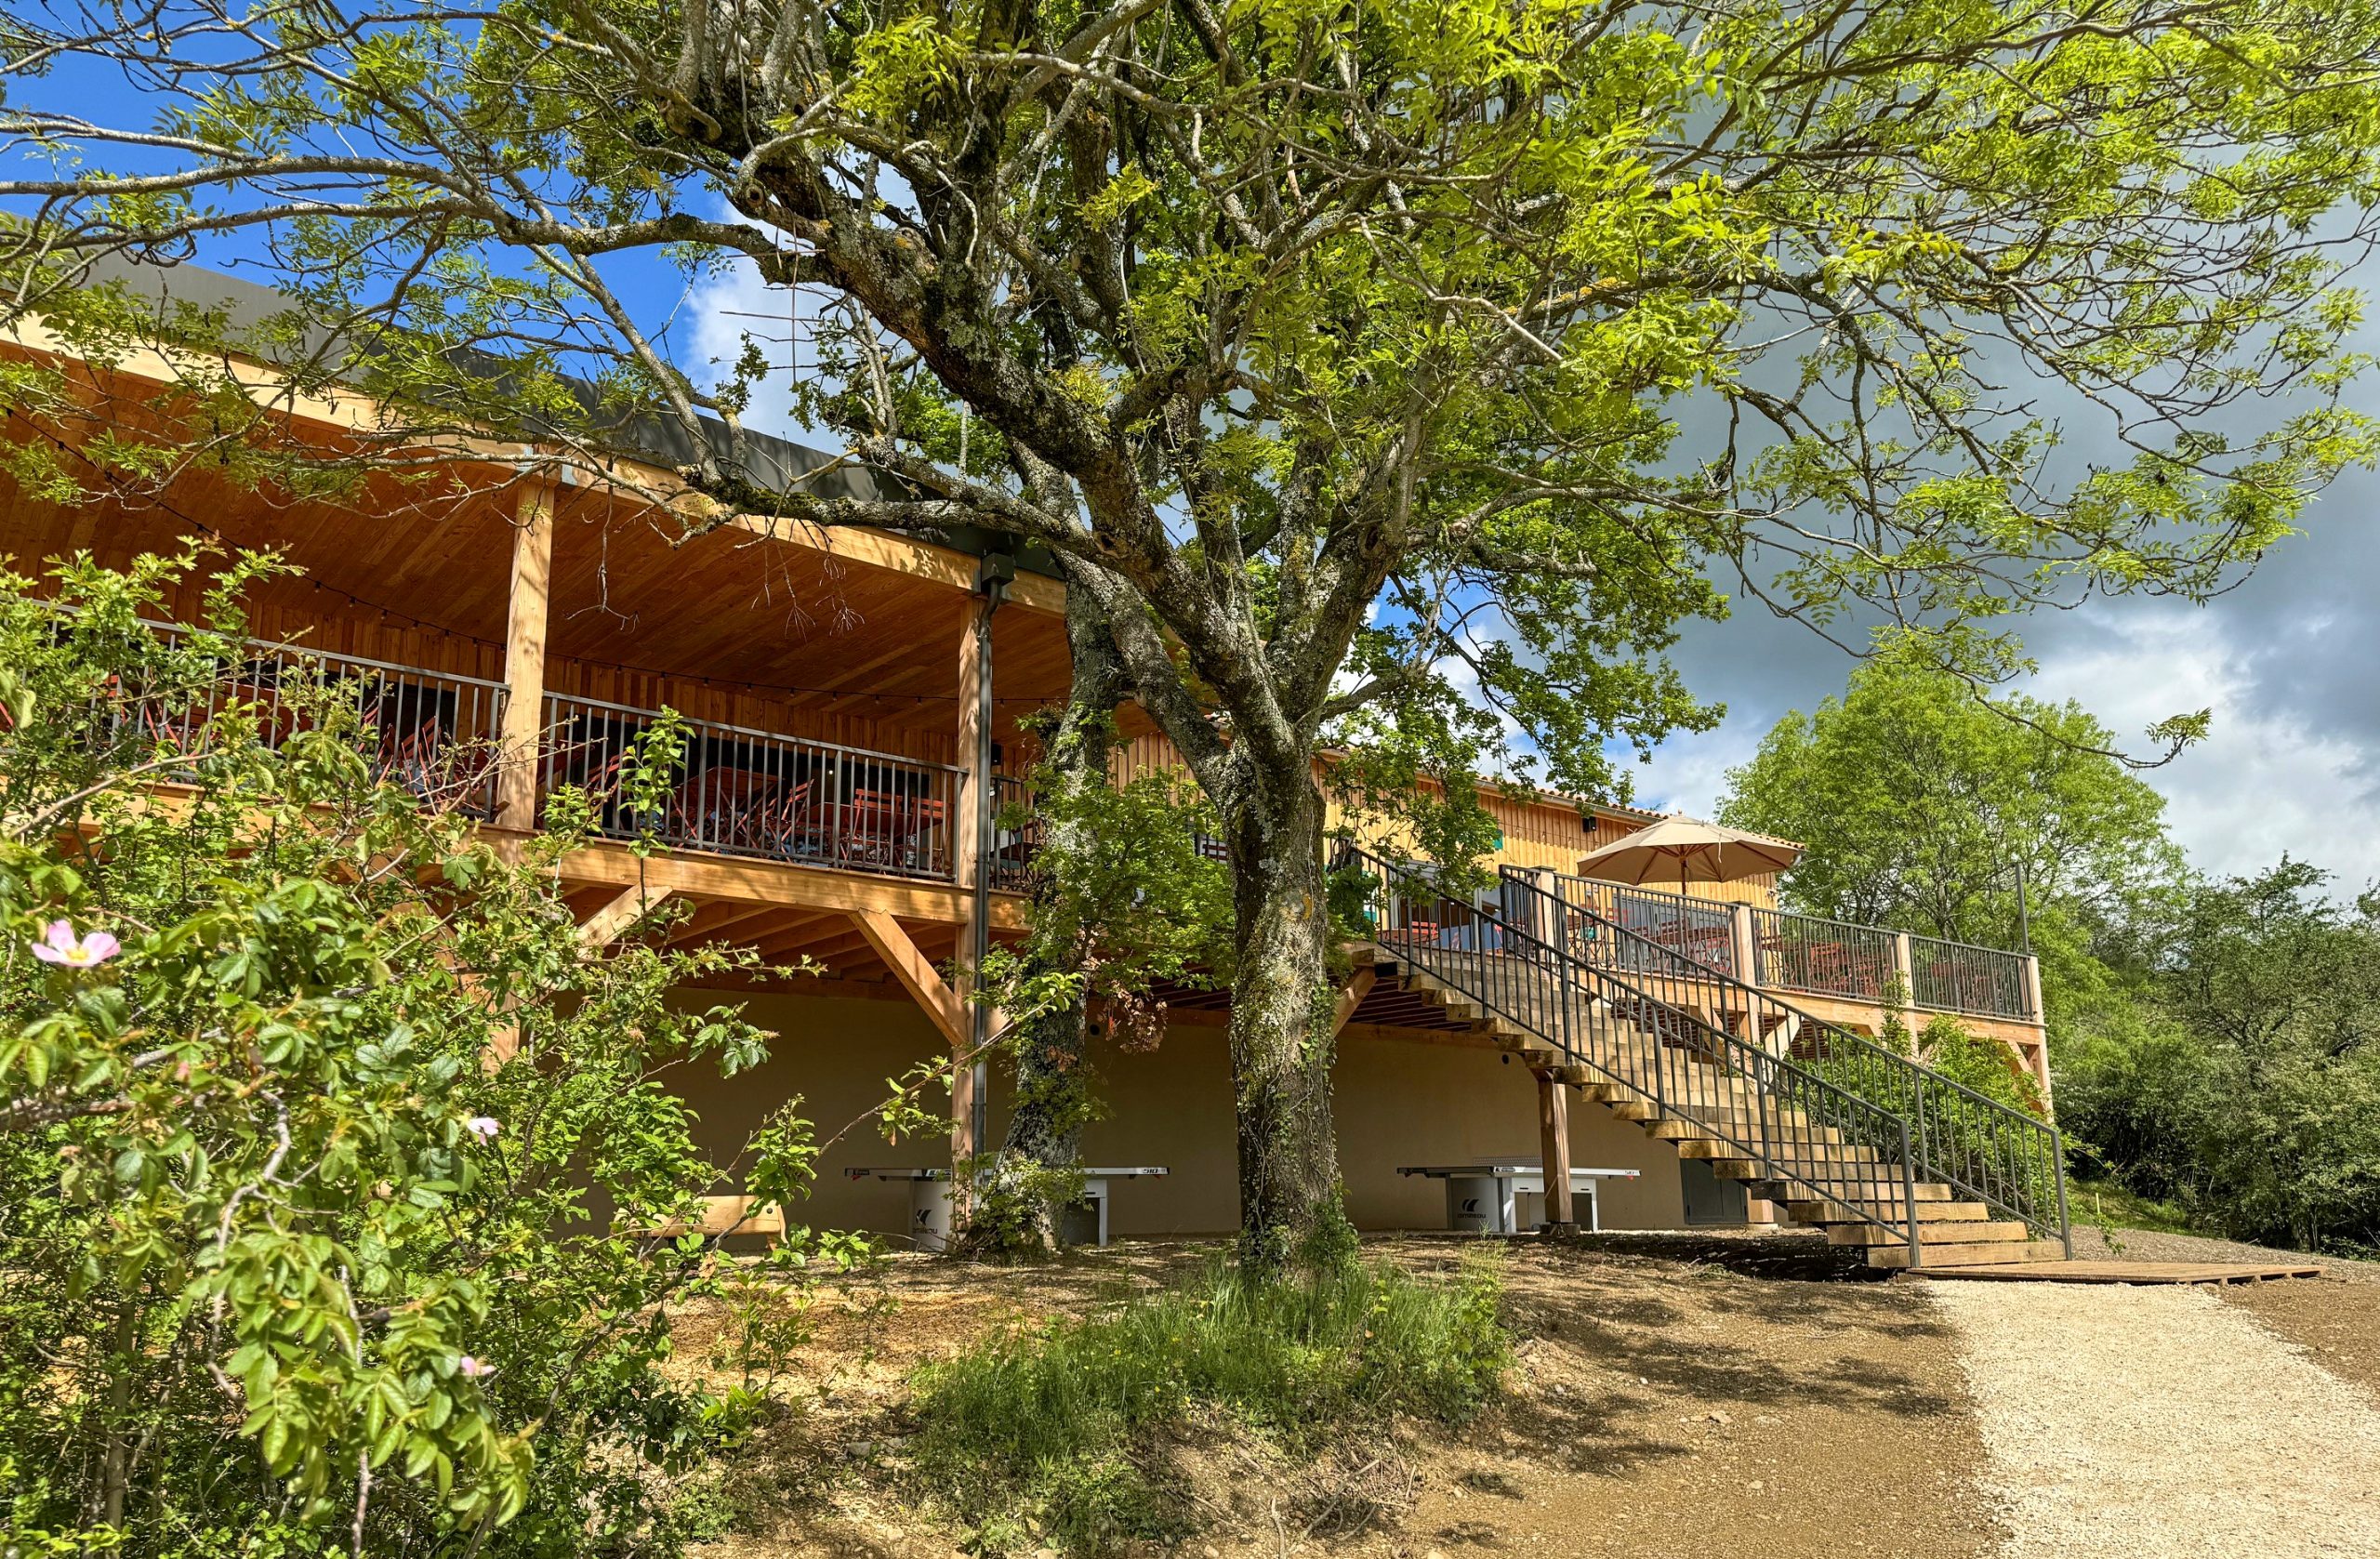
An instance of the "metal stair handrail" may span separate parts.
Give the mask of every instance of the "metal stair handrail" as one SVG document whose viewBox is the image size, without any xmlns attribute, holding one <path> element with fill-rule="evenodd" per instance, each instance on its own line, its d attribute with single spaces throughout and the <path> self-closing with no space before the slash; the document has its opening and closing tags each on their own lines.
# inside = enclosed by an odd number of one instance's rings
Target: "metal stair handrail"
<svg viewBox="0 0 2380 1559">
<path fill-rule="evenodd" d="M 1452 894 L 1410 865 L 1392 864 L 1357 845 L 1342 843 L 1333 860 L 1334 874 L 1359 871 L 1377 879 L 1362 910 L 1371 941 L 1464 997 L 1560 1051 L 1566 1064 L 1643 1097 L 1665 1118 L 1680 1119 L 1761 1168 L 1757 1178 L 1783 1182 L 1792 1197 L 1839 1206 L 1848 1216 L 1831 1221 L 1865 1222 L 1904 1243 L 1912 1267 L 1922 1262 L 1914 1165 L 1905 1120 L 1797 1063 L 1739 1039 L 1682 1008 L 1671 1007 L 1625 978 L 1586 964 L 1493 911 Z M 1626 1043 L 1597 1043 L 1594 1017 L 1600 1010 L 1607 1033 L 1627 1034 Z M 1867 1151 L 1866 1159 L 1844 1154 L 1845 1147 Z"/>
<path fill-rule="evenodd" d="M 1694 1005 L 1736 1015 L 1754 1040 L 1785 1029 L 1797 1060 L 1908 1120 L 1921 1179 L 1944 1183 L 2072 1250 L 2064 1175 L 2062 1134 L 2055 1124 L 1995 1100 L 1845 1026 L 1607 918 L 1563 892 L 1550 892 L 1529 871 L 1505 866 L 1499 872 L 1506 918 L 1535 922 L 1540 938 L 1560 941 L 1567 956 L 1592 966 L 1595 958 L 1580 951 L 1581 921 L 1595 928 L 1595 942 L 1637 976 L 1656 979 L 1673 999 L 1699 988 L 1705 997 Z M 1555 873 L 1556 883 L 1590 880 Z"/>
</svg>

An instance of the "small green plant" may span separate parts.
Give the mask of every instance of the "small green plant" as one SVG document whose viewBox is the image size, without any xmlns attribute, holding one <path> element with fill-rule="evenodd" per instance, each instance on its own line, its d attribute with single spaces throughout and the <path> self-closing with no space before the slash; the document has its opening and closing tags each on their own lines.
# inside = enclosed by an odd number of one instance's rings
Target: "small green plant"
<svg viewBox="0 0 2380 1559">
<path fill-rule="evenodd" d="M 1510 1357 L 1509 1337 L 1497 1318 L 1502 1272 L 1491 1253 L 1470 1257 L 1451 1281 L 1421 1279 L 1388 1263 L 1342 1263 L 1258 1284 L 1221 1262 L 1183 1285 L 1130 1300 L 1110 1313 L 1010 1333 L 919 1375 L 917 1468 L 931 1499 L 972 1528 L 978 1546 L 996 1552 L 1038 1541 L 1080 1554 L 1104 1552 L 1120 1541 L 1178 1536 L 1191 1525 L 1185 1497 L 1163 1473 L 1162 1453 L 1184 1423 L 1221 1419 L 1294 1454 L 1312 1454 L 1331 1438 L 1401 1412 L 1454 1423 L 1471 1416 L 1497 1391 Z"/>
</svg>

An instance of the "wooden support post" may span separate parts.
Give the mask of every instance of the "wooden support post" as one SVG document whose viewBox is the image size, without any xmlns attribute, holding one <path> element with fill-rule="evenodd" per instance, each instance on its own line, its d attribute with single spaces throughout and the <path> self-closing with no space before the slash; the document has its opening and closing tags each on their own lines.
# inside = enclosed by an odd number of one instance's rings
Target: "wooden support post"
<svg viewBox="0 0 2380 1559">
<path fill-rule="evenodd" d="M 1575 1225 L 1567 1086 L 1557 1070 L 1540 1070 L 1535 1073 L 1538 1086 L 1540 1140 L 1546 1216 L 1549 1225 L 1564 1229 Z"/>
<path fill-rule="evenodd" d="M 1745 985 L 1757 988 L 1760 984 L 1757 942 L 1752 907 L 1750 904 L 1739 903 L 1731 905 L 1731 944 L 1735 977 Z"/>
<path fill-rule="evenodd" d="M 1913 975 L 1913 962 L 1911 941 L 1907 932 L 1893 932 L 1892 954 L 1895 973 L 1901 986 L 1900 999 L 1906 1005 L 1913 1009 L 1916 1003 Z"/>
<path fill-rule="evenodd" d="M 986 625 L 980 598 L 971 595 L 964 600 L 960 621 L 958 685 L 957 761 L 964 768 L 953 818 L 952 842 L 956 885 L 963 891 L 963 918 L 958 942 L 958 1000 L 968 1009 L 976 972 L 972 963 L 981 931 L 976 921 L 982 911 L 980 841 L 987 813 L 994 805 L 992 777 L 980 759 L 987 746 L 984 722 Z M 952 1083 L 953 1159 L 970 1159 L 984 1148 L 977 1139 L 979 1069 L 963 1054 L 972 1039 L 972 1012 L 951 1039 L 958 1058 Z"/>
<path fill-rule="evenodd" d="M 1529 931 L 1547 948 L 1557 954 L 1567 950 L 1567 905 L 1563 898 L 1559 873 L 1553 867 L 1535 869 L 1531 874 L 1534 884 L 1541 892 L 1531 896 L 1531 903 L 1536 912 Z"/>
<path fill-rule="evenodd" d="M 544 698 L 554 517 L 554 491 L 549 484 L 539 480 L 523 485 L 517 509 L 510 570 L 505 667 L 507 691 L 496 783 L 496 823 L 505 827 L 527 831 L 535 826 Z"/>
<path fill-rule="evenodd" d="M 673 890 L 667 887 L 652 890 L 638 886 L 629 888 L 603 905 L 579 927 L 579 935 L 583 945 L 591 951 L 599 951 L 607 946 L 636 920 L 672 896 Z"/>
<path fill-rule="evenodd" d="M 959 788 L 952 830 L 956 885 L 971 890 L 976 886 L 980 865 L 977 844 L 985 810 L 993 806 L 991 775 L 976 773 L 977 755 L 983 746 L 982 689 L 985 671 L 982 638 L 979 629 L 982 604 L 977 597 L 966 597 L 961 616 L 958 669 L 958 720 L 955 743 L 956 761 L 966 773 Z"/>
</svg>

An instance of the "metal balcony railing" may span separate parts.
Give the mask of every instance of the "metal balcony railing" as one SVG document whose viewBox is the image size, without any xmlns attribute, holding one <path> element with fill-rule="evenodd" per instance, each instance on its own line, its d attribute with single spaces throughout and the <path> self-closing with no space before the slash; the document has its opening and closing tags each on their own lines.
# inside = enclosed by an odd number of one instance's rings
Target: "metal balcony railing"
<svg viewBox="0 0 2380 1559">
<path fill-rule="evenodd" d="M 650 837 L 673 847 L 938 881 L 953 880 L 956 857 L 952 820 L 965 772 L 955 767 L 713 721 L 683 720 L 684 741 L 649 813 L 639 814 L 622 783 L 634 753 L 662 719 L 661 712 L 559 694 L 545 697 L 538 773 L 541 794 L 565 785 L 582 787 L 595 799 L 597 831 L 616 839 Z"/>
<path fill-rule="evenodd" d="M 482 818 L 493 816 L 496 746 L 500 736 L 506 691 L 502 682 L 383 662 L 302 645 L 251 639 L 205 676 L 179 676 L 167 687 L 162 675 L 144 685 L 138 673 L 124 679 L 118 716 L 160 750 L 200 757 L 224 738 L 225 718 L 237 708 L 263 745 L 276 750 L 300 733 L 319 728 L 334 714 L 353 713 L 359 748 L 376 778 L 392 781 L 431 803 Z M 144 623 L 163 643 L 179 648 L 192 642 L 194 631 L 179 624 Z"/>
<path fill-rule="evenodd" d="M 1910 942 L 1911 1004 L 1916 1008 L 2027 1020 L 2035 1019 L 2023 954 L 1911 934 Z"/>
<path fill-rule="evenodd" d="M 1737 968 L 1733 907 L 1725 903 L 1557 873 L 1557 889 L 1565 902 L 1601 923 L 1621 928 L 1644 943 L 1676 952 L 1710 968 L 1742 978 L 1747 972 Z M 1575 949 L 1591 959 L 1617 960 L 1620 968 L 1633 954 L 1634 943 L 1609 938 L 1599 947 Z"/>
<path fill-rule="evenodd" d="M 992 847 L 987 865 L 991 886 L 996 890 L 1023 892 L 1030 890 L 1033 861 L 1040 843 L 1040 820 L 1035 813 L 1035 797 L 1030 782 L 1021 775 L 995 774 L 993 795 L 994 813 Z"/>
<path fill-rule="evenodd" d="M 1871 1004 L 1882 1001 L 1896 976 L 1895 933 L 1885 929 L 1779 910 L 1757 908 L 1752 911 L 1755 984 L 1765 987 L 1836 997 Z"/>
</svg>

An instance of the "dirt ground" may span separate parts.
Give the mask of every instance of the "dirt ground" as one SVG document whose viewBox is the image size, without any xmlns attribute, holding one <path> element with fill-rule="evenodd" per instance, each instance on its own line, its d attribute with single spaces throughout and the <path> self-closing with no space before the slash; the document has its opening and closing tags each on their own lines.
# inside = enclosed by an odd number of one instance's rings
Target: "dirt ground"
<svg viewBox="0 0 2380 1559">
<path fill-rule="evenodd" d="M 1948 1330 L 1914 1286 L 1877 1282 L 1816 1240 L 1610 1235 L 1563 1247 L 1515 1243 L 1507 1270 L 1507 1318 L 1520 1339 L 1509 1395 L 1486 1416 L 1458 1432 L 1398 1425 L 1363 1466 L 1337 1469 L 1338 1486 L 1374 1516 L 1351 1532 L 1346 1507 L 1323 1509 L 1280 1468 L 1206 1468 L 1214 1526 L 1177 1552 L 1204 1559 L 1293 1556 L 1402 1559 L 1711 1554 L 1957 1556 L 1990 1552 L 1998 1537 L 1975 1477 L 1983 1458 Z M 1210 1253 L 1182 1246 L 1128 1245 L 1042 1270 L 991 1269 L 909 1258 L 822 1306 L 820 1333 L 795 1361 L 795 1377 L 818 1388 L 802 1413 L 760 1437 L 737 1493 L 757 1529 L 724 1547 L 736 1559 L 832 1555 L 876 1559 L 946 1559 L 955 1542 L 905 1506 L 887 1464 L 899 1461 L 900 1404 L 914 1368 L 993 1328 L 1094 1306 L 1195 1266 Z M 1417 1267 L 1453 1266 L 1461 1249 L 1451 1240 L 1413 1237 L 1369 1247 Z M 694 1315 L 680 1328 L 691 1361 L 717 1319 Z"/>
<path fill-rule="evenodd" d="M 1400 1529 L 1349 1546 L 1387 1555 L 1475 1551 L 1551 1555 L 1837 1554 L 1952 1556 L 1988 1552 L 1997 1534 L 1971 1480 L 1981 1455 L 1947 1332 L 1911 1287 L 1841 1278 L 1842 1266 L 1807 1238 L 1733 1242 L 1641 1238 L 1517 1249 L 1508 1275 L 1510 1320 L 1526 1338 L 1511 1399 L 1485 1421 L 1428 1450 L 1421 1497 Z M 1857 1519 L 1845 1521 L 1840 1494 L 1856 1490 Z"/>
<path fill-rule="evenodd" d="M 2347 1280 L 2327 1276 L 2320 1280 L 2234 1286 L 2218 1290 L 2223 1300 L 2249 1313 L 2267 1330 L 2307 1349 L 2320 1365 L 2380 1403 L 2380 1282 Z"/>
</svg>

